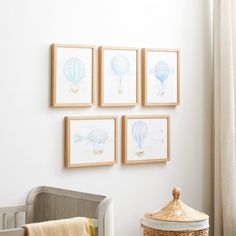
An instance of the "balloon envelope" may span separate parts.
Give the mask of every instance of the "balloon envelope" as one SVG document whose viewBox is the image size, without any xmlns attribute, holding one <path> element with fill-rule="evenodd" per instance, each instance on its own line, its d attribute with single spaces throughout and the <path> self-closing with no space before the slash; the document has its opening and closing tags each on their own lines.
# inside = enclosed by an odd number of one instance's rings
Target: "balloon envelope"
<svg viewBox="0 0 236 236">
<path fill-rule="evenodd" d="M 67 59 L 64 65 L 64 74 L 67 79 L 68 80 L 74 84 L 77 85 L 84 76 L 85 72 L 85 66 L 83 62 L 79 59 L 75 57 L 70 57 L 72 58 Z"/>
<path fill-rule="evenodd" d="M 108 133 L 105 130 L 101 129 L 95 129 L 91 131 L 88 135 L 87 139 L 92 143 L 97 144 L 101 144 L 106 142 L 109 137 Z"/>
<path fill-rule="evenodd" d="M 123 76 L 128 73 L 130 65 L 129 61 L 127 57 L 123 55 L 118 54 L 114 56 L 111 61 L 111 66 L 112 70 L 116 75 L 120 77 Z"/>
<path fill-rule="evenodd" d="M 146 123 L 142 121 L 137 121 L 133 124 L 132 129 L 132 135 L 137 144 L 139 148 L 140 149 L 141 149 L 144 141 L 147 136 L 148 132 L 148 128 Z"/>
<path fill-rule="evenodd" d="M 156 64 L 154 68 L 154 73 L 157 79 L 162 83 L 168 78 L 170 74 L 170 70 L 169 66 L 166 62 L 162 61 L 161 61 L 157 63 Z"/>
</svg>

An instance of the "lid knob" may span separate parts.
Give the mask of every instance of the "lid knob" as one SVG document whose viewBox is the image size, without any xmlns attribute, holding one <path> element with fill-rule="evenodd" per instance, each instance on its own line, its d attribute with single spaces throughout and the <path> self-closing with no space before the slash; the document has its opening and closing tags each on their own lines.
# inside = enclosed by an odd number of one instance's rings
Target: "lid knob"
<svg viewBox="0 0 236 236">
<path fill-rule="evenodd" d="M 179 200 L 181 192 L 181 189 L 179 187 L 175 187 L 172 191 L 172 193 L 174 200 Z"/>
</svg>

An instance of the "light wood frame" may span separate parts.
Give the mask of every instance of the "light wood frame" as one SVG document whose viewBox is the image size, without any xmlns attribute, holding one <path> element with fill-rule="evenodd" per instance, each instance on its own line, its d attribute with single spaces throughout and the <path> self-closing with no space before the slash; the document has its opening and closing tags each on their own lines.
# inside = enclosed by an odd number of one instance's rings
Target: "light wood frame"
<svg viewBox="0 0 236 236">
<path fill-rule="evenodd" d="M 123 164 L 135 164 L 150 163 L 154 163 L 165 162 L 170 161 L 170 116 L 168 115 L 130 115 L 128 116 L 122 116 L 122 160 Z M 135 160 L 128 160 L 127 153 L 127 148 L 128 150 L 127 143 L 127 123 L 129 119 L 167 119 L 167 158 L 158 157 L 155 159 Z"/>
<path fill-rule="evenodd" d="M 145 106 L 175 106 L 180 105 L 180 50 L 178 49 L 163 49 L 147 48 L 143 48 L 142 51 L 142 105 Z M 172 103 L 168 103 L 159 102 L 151 103 L 147 101 L 147 53 L 149 52 L 170 52 L 177 53 L 177 101 Z"/>
<path fill-rule="evenodd" d="M 75 116 L 73 117 L 65 117 L 65 163 L 65 167 L 69 168 L 76 167 L 81 167 L 100 166 L 109 166 L 113 165 L 117 163 L 118 151 L 118 116 Z M 106 162 L 82 163 L 84 164 L 71 164 L 70 161 L 70 124 L 71 120 L 114 120 L 114 161 Z"/>
<path fill-rule="evenodd" d="M 95 66 L 96 50 L 96 46 L 92 45 L 82 45 L 64 44 L 52 44 L 51 47 L 51 106 L 54 107 L 89 107 L 94 105 L 95 103 Z M 92 49 L 92 90 L 91 95 L 92 93 L 91 103 L 57 103 L 56 99 L 57 91 L 56 87 L 57 75 L 57 62 L 56 64 L 57 58 L 57 48 L 83 48 Z"/>
<path fill-rule="evenodd" d="M 135 106 L 139 104 L 139 82 L 138 78 L 139 70 L 138 72 L 139 64 L 139 50 L 138 48 L 130 47 L 122 47 L 104 46 L 100 46 L 99 49 L 99 94 L 98 92 L 99 98 L 99 106 L 106 107 L 130 107 Z M 104 63 L 104 50 L 119 50 L 136 51 L 136 102 L 134 103 L 105 103 L 104 100 L 104 67 L 103 69 Z"/>
</svg>

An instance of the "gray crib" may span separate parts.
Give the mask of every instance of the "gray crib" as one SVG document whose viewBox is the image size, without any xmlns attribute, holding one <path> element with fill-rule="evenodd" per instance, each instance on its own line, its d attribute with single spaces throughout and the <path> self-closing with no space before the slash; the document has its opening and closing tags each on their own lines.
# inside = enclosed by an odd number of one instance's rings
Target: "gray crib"
<svg viewBox="0 0 236 236">
<path fill-rule="evenodd" d="M 111 199 L 104 196 L 56 188 L 43 186 L 41 187 L 36 187 L 30 191 L 26 199 L 26 205 L 22 206 L 0 208 L 0 214 L 2 217 L 2 229 L 0 229 L 0 236 L 26 236 L 26 232 L 24 228 L 20 228 L 19 222 L 24 214 L 24 223 L 33 223 L 61 219 L 65 219 L 75 217 L 87 217 L 93 219 L 96 231 L 96 236 L 113 236 L 112 207 L 112 203 Z M 10 230 L 9 228 L 10 222 L 11 224 Z"/>
</svg>

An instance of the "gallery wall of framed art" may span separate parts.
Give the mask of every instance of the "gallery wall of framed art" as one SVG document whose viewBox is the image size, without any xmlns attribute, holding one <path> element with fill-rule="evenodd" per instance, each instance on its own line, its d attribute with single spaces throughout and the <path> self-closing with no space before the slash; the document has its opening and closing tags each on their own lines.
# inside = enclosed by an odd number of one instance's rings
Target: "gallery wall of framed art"
<svg viewBox="0 0 236 236">
<path fill-rule="evenodd" d="M 161 108 L 170 106 L 174 108 L 180 104 L 180 49 L 139 48 L 133 47 L 83 45 L 79 44 L 51 44 L 51 50 L 52 54 L 51 71 L 51 106 L 55 108 L 67 108 L 80 109 L 84 106 L 82 115 L 71 116 L 66 112 L 64 120 L 65 124 L 65 153 L 64 162 L 66 168 L 79 167 L 104 166 L 111 166 L 120 162 L 124 164 L 137 164 L 166 162 L 171 160 L 170 146 L 171 142 L 170 133 L 171 127 L 169 114 L 163 114 Z M 90 115 L 85 115 L 85 108 L 88 112 L 95 105 L 101 112 Z M 115 110 L 119 108 L 119 115 L 113 115 Z M 132 111 L 140 106 L 138 114 Z M 144 111 L 149 108 L 149 115 Z M 106 109 L 105 114 L 100 113 Z M 150 112 L 154 108 L 154 112 Z"/>
</svg>

